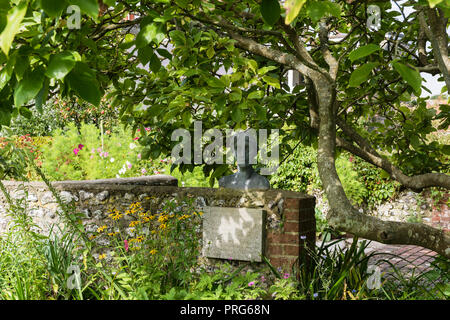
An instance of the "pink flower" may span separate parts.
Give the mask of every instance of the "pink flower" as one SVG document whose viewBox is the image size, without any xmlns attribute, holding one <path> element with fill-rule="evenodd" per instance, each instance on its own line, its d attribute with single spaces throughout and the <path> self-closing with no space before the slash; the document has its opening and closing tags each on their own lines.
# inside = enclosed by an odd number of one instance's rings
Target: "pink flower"
<svg viewBox="0 0 450 320">
<path fill-rule="evenodd" d="M 128 242 L 125 238 L 124 243 L 124 245 L 125 251 L 128 251 L 129 247 Z"/>
<path fill-rule="evenodd" d="M 74 154 L 77 155 L 78 155 L 78 151 L 79 153 L 80 149 L 76 148 L 74 149 L 73 150 Z"/>
<path fill-rule="evenodd" d="M 151 129 L 152 128 L 145 128 L 145 129 L 148 133 Z"/>
<path fill-rule="evenodd" d="M 283 277 L 284 279 L 288 279 L 290 277 L 289 273 L 284 273 Z"/>
<path fill-rule="evenodd" d="M 252 281 L 248 283 L 249 288 L 250 287 L 255 285 L 255 281 Z"/>
<path fill-rule="evenodd" d="M 102 148 L 100 147 L 98 147 L 97 150 L 97 152 L 100 152 L 98 153 L 102 152 Z"/>
<path fill-rule="evenodd" d="M 139 139 L 141 137 L 135 137 L 133 140 L 135 141 Z"/>
<path fill-rule="evenodd" d="M 350 163 L 351 162 L 353 162 L 353 157 L 351 155 L 349 158 Z"/>
<path fill-rule="evenodd" d="M 142 174 L 146 174 L 147 172 L 148 171 L 144 168 L 142 168 L 141 172 Z"/>
<path fill-rule="evenodd" d="M 85 146 L 83 144 L 79 144 L 78 146 L 79 150 L 83 150 L 81 149 Z"/>
<path fill-rule="evenodd" d="M 95 148 L 92 148 L 91 151 L 91 153 L 95 153 Z"/>
</svg>

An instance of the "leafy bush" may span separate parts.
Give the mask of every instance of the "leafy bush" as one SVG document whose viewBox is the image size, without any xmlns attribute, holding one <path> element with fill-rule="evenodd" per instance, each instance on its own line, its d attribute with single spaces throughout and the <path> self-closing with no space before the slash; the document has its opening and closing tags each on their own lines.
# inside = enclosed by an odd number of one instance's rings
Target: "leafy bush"
<svg viewBox="0 0 450 320">
<path fill-rule="evenodd" d="M 360 205 L 362 204 L 364 200 L 368 198 L 369 192 L 361 181 L 361 177 L 358 172 L 354 168 L 351 161 L 346 156 L 346 154 L 341 154 L 336 160 L 336 169 L 337 171 L 345 192 L 348 198 L 352 200 L 353 203 Z"/>
<path fill-rule="evenodd" d="M 119 123 L 118 116 L 118 112 L 117 108 L 113 108 L 106 99 L 102 99 L 98 107 L 93 106 L 76 98 L 63 100 L 52 98 L 44 105 L 39 109 L 35 106 L 28 109 L 20 109 L 21 111 L 25 110 L 29 111 L 24 114 L 19 114 L 11 120 L 10 128 L 14 135 L 46 136 L 51 135 L 56 129 L 60 129 L 64 130 L 70 123 L 75 124 L 79 130 L 83 124 L 95 124 L 99 129 L 102 123 L 105 132 L 113 130 Z"/>
<path fill-rule="evenodd" d="M 146 160 L 141 160 L 141 152 L 142 148 L 137 141 L 139 137 L 132 138 L 131 131 L 120 128 L 108 135 L 104 135 L 103 142 L 98 128 L 94 125 L 90 124 L 85 124 L 81 125 L 80 134 L 74 124 L 70 124 L 66 131 L 57 128 L 50 144 L 42 148 L 42 168 L 45 174 L 52 180 L 85 180 L 109 178 L 138 176 L 150 174 L 157 170 L 161 170 L 164 164 L 158 161 Z"/>
<path fill-rule="evenodd" d="M 356 157 L 351 156 L 346 152 L 342 152 L 337 156 L 336 163 L 336 169 L 343 186 L 346 194 L 353 203 L 357 205 L 367 205 L 372 206 L 380 203 L 393 197 L 399 188 L 399 184 L 391 180 L 386 172 Z M 271 183 L 274 188 L 283 189 L 301 192 L 307 192 L 321 187 L 320 179 L 317 167 L 317 150 L 310 146 L 299 145 L 285 162 L 281 164 L 277 172 L 271 178 Z"/>
<path fill-rule="evenodd" d="M 369 207 L 376 205 L 393 198 L 400 188 L 400 183 L 394 180 L 391 180 L 389 175 L 385 171 L 374 166 L 357 157 L 350 157 L 353 167 L 364 182 L 364 187 L 368 190 L 368 194 L 365 200 Z"/>
<path fill-rule="evenodd" d="M 313 147 L 301 145 L 295 149 L 292 155 L 283 163 L 280 166 L 276 173 L 271 177 L 270 181 L 273 188 L 289 190 L 300 192 L 305 192 L 312 189 L 319 188 L 321 185 L 317 167 L 317 152 Z"/>
</svg>

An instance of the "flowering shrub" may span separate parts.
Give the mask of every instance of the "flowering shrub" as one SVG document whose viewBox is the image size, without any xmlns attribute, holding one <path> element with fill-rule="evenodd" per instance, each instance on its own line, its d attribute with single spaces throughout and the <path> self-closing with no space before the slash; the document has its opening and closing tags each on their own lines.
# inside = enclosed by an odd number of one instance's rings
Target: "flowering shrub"
<svg viewBox="0 0 450 320">
<path fill-rule="evenodd" d="M 53 180 L 85 180 L 109 178 L 132 177 L 150 174 L 157 172 L 164 172 L 164 163 L 158 160 L 143 160 L 141 154 L 142 148 L 137 141 L 140 136 L 132 138 L 131 131 L 123 128 L 119 128 L 115 131 L 109 132 L 103 136 L 103 141 L 99 130 L 95 125 L 89 124 L 81 124 L 80 133 L 74 124 L 70 124 L 65 132 L 58 128 L 55 132 L 51 144 L 42 148 L 42 154 L 43 162 L 42 167 L 46 175 Z"/>
<path fill-rule="evenodd" d="M 100 245 L 100 252 L 97 258 L 100 263 L 108 264 L 108 268 L 118 273 L 122 270 L 124 257 L 126 257 L 130 267 L 128 274 L 131 282 L 146 291 L 148 295 L 155 295 L 164 294 L 167 287 L 187 287 L 197 264 L 201 245 L 200 238 L 201 212 L 195 210 L 192 205 L 192 201 L 186 200 L 180 205 L 173 201 L 168 201 L 161 210 L 145 210 L 142 202 L 134 202 L 123 212 L 115 208 L 111 209 L 108 215 L 108 222 L 89 235 L 89 239 Z M 155 199 L 148 197 L 144 201 L 151 205 Z"/>
<path fill-rule="evenodd" d="M 21 179 L 26 176 L 28 179 L 32 179 L 36 177 L 35 173 L 31 165 L 26 161 L 22 161 L 14 163 L 13 158 L 20 158 L 19 152 L 24 152 L 30 155 L 30 158 L 34 159 L 34 162 L 39 168 L 42 164 L 42 151 L 41 153 L 42 146 L 48 143 L 50 139 L 49 137 L 32 137 L 28 134 L 24 135 L 7 137 L 0 137 L 0 159 L 9 162 L 4 164 L 9 172 L 3 179 L 8 178 Z M 11 174 L 13 171 L 18 171 L 14 174 Z M 18 167 L 21 167 L 20 171 Z"/>
</svg>

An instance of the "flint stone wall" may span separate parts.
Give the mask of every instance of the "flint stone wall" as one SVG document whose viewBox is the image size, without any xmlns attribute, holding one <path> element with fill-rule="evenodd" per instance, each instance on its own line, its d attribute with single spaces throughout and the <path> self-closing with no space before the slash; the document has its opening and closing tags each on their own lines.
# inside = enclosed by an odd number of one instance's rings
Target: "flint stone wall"
<svg viewBox="0 0 450 320">
<path fill-rule="evenodd" d="M 275 267 L 291 268 L 303 254 L 305 243 L 313 244 L 315 240 L 315 220 L 314 216 L 315 198 L 302 193 L 272 189 L 264 191 L 242 191 L 230 189 L 226 189 L 179 187 L 176 179 L 171 176 L 159 175 L 149 177 L 84 181 L 69 181 L 53 182 L 52 186 L 59 192 L 64 203 L 73 203 L 79 212 L 83 214 L 83 221 L 86 231 L 93 232 L 103 225 L 108 216 L 108 212 L 114 208 L 124 212 L 134 202 L 141 202 L 144 208 L 148 209 L 162 206 L 165 201 L 170 200 L 182 201 L 185 197 L 194 198 L 195 207 L 201 211 L 209 210 L 209 207 L 236 208 L 250 208 L 259 209 L 264 213 L 263 220 L 264 232 L 262 244 L 262 249 L 264 254 Z M 12 199 L 17 200 L 25 206 L 34 223 L 40 227 L 42 232 L 46 233 L 53 224 L 61 224 L 57 210 L 61 210 L 55 198 L 44 182 L 35 182 L 27 183 L 7 181 L 3 181 Z M 6 214 L 7 200 L 4 195 L 0 192 L 0 233 L 8 231 L 8 222 L 11 218 Z"/>
</svg>

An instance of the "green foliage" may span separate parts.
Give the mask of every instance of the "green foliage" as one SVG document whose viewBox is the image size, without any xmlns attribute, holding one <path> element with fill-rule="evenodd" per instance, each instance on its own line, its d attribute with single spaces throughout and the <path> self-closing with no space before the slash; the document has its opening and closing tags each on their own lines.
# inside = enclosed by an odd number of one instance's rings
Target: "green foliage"
<svg viewBox="0 0 450 320">
<path fill-rule="evenodd" d="M 336 169 L 347 196 L 355 204 L 360 205 L 369 197 L 370 191 L 365 186 L 362 181 L 363 180 L 360 174 L 360 172 L 356 171 L 354 167 L 347 157 L 347 154 L 343 154 L 336 159 Z"/>
<path fill-rule="evenodd" d="M 358 173 L 360 181 L 363 181 L 363 186 L 367 191 L 367 197 L 365 200 L 367 204 L 370 208 L 383 202 L 393 198 L 400 189 L 400 183 L 390 179 L 389 175 L 381 169 L 377 168 L 357 157 L 350 156 L 354 170 Z"/>
<path fill-rule="evenodd" d="M 301 192 L 305 192 L 309 190 L 315 189 L 321 186 L 317 168 L 317 153 L 315 149 L 310 146 L 301 145 L 297 147 L 286 161 L 282 163 L 276 173 L 272 176 L 270 181 L 273 188 L 289 190 Z"/>
<path fill-rule="evenodd" d="M 138 141 L 140 135 L 133 139 L 130 130 L 119 128 L 115 131 L 107 135 L 103 135 L 103 149 L 102 146 L 102 137 L 97 127 L 91 124 L 81 125 L 80 134 L 74 124 L 69 124 L 66 131 L 59 129 L 56 130 L 50 144 L 42 148 L 42 168 L 45 174 L 52 180 L 85 180 L 120 177 L 129 177 L 145 175 L 163 167 L 162 163 L 158 161 L 143 160 L 141 155 L 142 149 Z"/>
<path fill-rule="evenodd" d="M 389 179 L 389 176 L 383 173 L 381 169 L 376 168 L 358 158 L 351 156 L 344 152 L 339 154 L 336 160 L 336 168 L 346 194 L 355 205 L 361 205 L 366 204 L 370 206 L 380 203 L 393 197 L 398 189 L 399 184 Z M 316 161 L 317 153 L 313 146 L 299 145 L 293 152 L 291 156 L 281 165 L 276 174 L 271 177 L 271 183 L 274 188 L 290 190 L 301 192 L 308 192 L 321 187 Z"/>
</svg>

